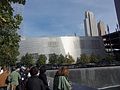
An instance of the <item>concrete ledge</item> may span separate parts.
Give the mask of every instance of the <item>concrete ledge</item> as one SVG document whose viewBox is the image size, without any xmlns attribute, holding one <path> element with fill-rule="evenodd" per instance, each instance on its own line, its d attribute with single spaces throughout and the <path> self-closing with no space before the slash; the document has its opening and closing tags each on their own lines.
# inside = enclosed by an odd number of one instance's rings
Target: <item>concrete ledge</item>
<svg viewBox="0 0 120 90">
<path fill-rule="evenodd" d="M 105 87 L 99 88 L 97 89 L 99 90 L 120 90 L 120 85 L 114 85 L 112 86 Z"/>
</svg>

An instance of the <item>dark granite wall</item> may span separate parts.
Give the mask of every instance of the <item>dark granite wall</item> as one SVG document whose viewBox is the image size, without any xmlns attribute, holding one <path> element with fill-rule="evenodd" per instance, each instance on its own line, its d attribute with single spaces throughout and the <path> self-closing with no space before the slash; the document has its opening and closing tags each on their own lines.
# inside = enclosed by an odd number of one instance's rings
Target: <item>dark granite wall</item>
<svg viewBox="0 0 120 90">
<path fill-rule="evenodd" d="M 97 68 L 99 67 L 95 68 L 86 68 L 76 69 L 72 69 L 70 70 L 70 74 L 69 78 L 72 82 L 79 83 L 81 85 L 83 85 L 96 88 L 108 87 L 109 86 L 120 85 L 120 66 L 116 66 L 112 67 L 103 67 Z M 54 77 L 56 70 L 49 70 L 48 72 L 47 70 L 47 75 L 51 77 Z"/>
</svg>

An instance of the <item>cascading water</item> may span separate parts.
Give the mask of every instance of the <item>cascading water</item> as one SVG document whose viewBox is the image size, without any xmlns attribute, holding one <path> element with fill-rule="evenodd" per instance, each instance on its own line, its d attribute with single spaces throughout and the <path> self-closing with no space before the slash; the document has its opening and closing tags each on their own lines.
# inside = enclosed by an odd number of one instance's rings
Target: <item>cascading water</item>
<svg viewBox="0 0 120 90">
<path fill-rule="evenodd" d="M 109 87 L 113 86 L 113 87 L 117 85 L 119 86 L 120 84 L 120 66 L 116 66 L 112 67 L 103 67 L 87 68 L 82 68 L 74 69 L 70 69 L 70 73 L 69 78 L 72 82 L 78 83 L 78 84 L 87 86 L 97 88 Z M 47 74 L 48 76 L 53 77 L 54 77 L 56 70 L 51 70 L 49 71 L 48 69 Z M 105 90 L 109 90 L 109 89 L 107 89 Z M 113 90 L 111 88 L 110 90 Z"/>
</svg>

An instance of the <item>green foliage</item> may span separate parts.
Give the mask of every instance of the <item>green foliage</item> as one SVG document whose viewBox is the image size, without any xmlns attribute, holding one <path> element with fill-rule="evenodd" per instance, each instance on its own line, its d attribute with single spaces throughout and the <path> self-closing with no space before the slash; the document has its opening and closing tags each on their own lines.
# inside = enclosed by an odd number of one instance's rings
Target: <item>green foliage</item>
<svg viewBox="0 0 120 90">
<path fill-rule="evenodd" d="M 62 54 L 58 55 L 54 53 L 52 54 L 50 54 L 49 57 L 49 63 L 52 64 L 73 64 L 75 61 L 71 55 L 66 55 L 65 58 Z"/>
<path fill-rule="evenodd" d="M 89 58 L 90 58 L 90 62 L 93 63 L 99 62 L 98 61 L 98 57 L 92 53 Z"/>
<path fill-rule="evenodd" d="M 25 5 L 25 2 L 26 0 L 0 0 L 0 27 L 5 27 L 7 23 L 8 25 L 10 25 L 11 27 L 16 28 L 16 26 L 19 27 L 19 26 L 16 25 L 16 23 L 14 23 L 14 22 L 16 22 L 17 17 L 19 17 L 19 15 L 14 14 L 14 8 L 12 7 L 12 4 L 15 4 L 18 3 L 18 4 L 22 4 Z M 17 23 L 19 25 L 20 23 Z M 13 23 L 12 23 L 13 22 Z"/>
<path fill-rule="evenodd" d="M 17 32 L 17 31 L 20 27 L 19 26 L 22 20 L 22 16 L 21 16 L 18 14 L 14 14 L 14 9 L 12 7 L 11 3 L 25 4 L 25 0 L 0 0 L 0 64 L 3 65 L 14 65 L 17 59 L 18 54 L 19 56 L 19 50 L 18 52 L 19 46 L 20 37 Z"/>
<path fill-rule="evenodd" d="M 34 62 L 33 58 L 31 54 L 26 53 L 26 55 L 21 57 L 21 64 L 26 66 L 30 66 L 34 64 Z"/>
<path fill-rule="evenodd" d="M 105 61 L 106 60 L 110 62 L 112 62 L 114 60 L 114 56 L 112 55 L 108 55 L 105 57 Z"/>
<path fill-rule="evenodd" d="M 47 57 L 45 55 L 41 54 L 40 56 L 39 54 L 39 57 L 37 61 L 37 65 L 41 65 L 46 64 Z"/>
<path fill-rule="evenodd" d="M 79 59 L 77 56 L 77 59 L 76 64 L 82 63 L 81 62 L 80 57 Z"/>
<path fill-rule="evenodd" d="M 95 55 L 92 53 L 91 55 L 81 54 L 80 58 L 77 58 L 77 62 L 75 63 L 84 63 L 82 64 L 89 63 L 95 63 L 101 60 L 101 57 L 97 55 Z"/>
<path fill-rule="evenodd" d="M 53 54 L 49 54 L 49 63 L 52 64 L 57 64 L 58 55 L 54 53 Z"/>
<path fill-rule="evenodd" d="M 58 57 L 58 61 L 57 59 L 58 62 L 56 63 L 60 64 L 64 64 L 65 62 L 65 58 L 61 53 Z"/>
<path fill-rule="evenodd" d="M 68 64 L 73 64 L 75 61 L 72 56 L 68 54 L 68 55 L 65 56 L 65 63 Z"/>
<path fill-rule="evenodd" d="M 81 54 L 80 59 L 81 63 L 89 63 L 90 61 L 89 56 L 88 56 L 85 54 Z"/>
<path fill-rule="evenodd" d="M 16 60 L 17 60 L 17 56 L 19 55 L 18 48 L 19 50 L 19 46 L 20 36 L 15 32 L 17 31 L 9 30 L 6 29 L 6 30 L 1 29 L 0 36 L 0 58 L 2 66 L 3 64 L 7 65 L 7 64 L 11 65 L 15 64 Z"/>
</svg>

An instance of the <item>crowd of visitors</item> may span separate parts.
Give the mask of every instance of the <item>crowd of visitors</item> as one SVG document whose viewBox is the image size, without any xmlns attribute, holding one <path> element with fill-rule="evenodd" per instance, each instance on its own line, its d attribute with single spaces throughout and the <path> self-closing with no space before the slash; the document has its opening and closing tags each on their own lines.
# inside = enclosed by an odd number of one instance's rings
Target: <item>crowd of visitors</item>
<svg viewBox="0 0 120 90">
<path fill-rule="evenodd" d="M 23 67 L 23 66 L 19 68 L 13 67 L 11 69 L 5 66 L 4 67 L 0 69 L 0 90 L 52 90 L 52 89 L 49 88 L 48 83 L 47 77 L 46 74 L 46 68 L 45 66 L 41 66 L 40 68 L 33 66 L 29 68 Z M 54 77 L 53 86 L 53 90 L 66 90 L 72 90 L 70 81 L 68 79 L 69 71 L 67 67 L 62 67 L 60 68 L 59 68 Z"/>
</svg>

